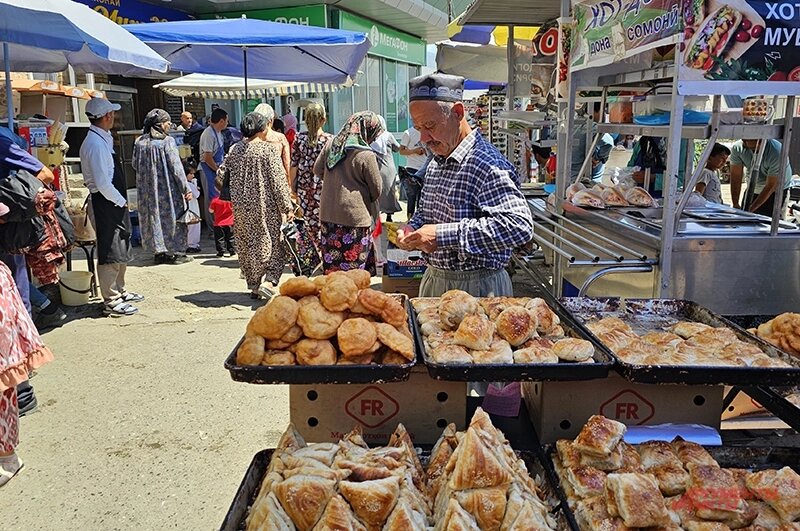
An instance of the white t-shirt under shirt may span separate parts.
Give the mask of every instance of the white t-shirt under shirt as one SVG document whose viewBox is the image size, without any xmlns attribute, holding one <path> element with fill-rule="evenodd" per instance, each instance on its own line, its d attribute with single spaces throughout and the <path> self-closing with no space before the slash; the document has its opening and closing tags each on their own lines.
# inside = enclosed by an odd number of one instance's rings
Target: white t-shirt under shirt
<svg viewBox="0 0 800 531">
<path fill-rule="evenodd" d="M 213 156 L 219 148 L 219 147 L 223 145 L 223 140 L 220 133 L 218 133 L 213 127 L 209 126 L 203 131 L 200 137 L 199 144 L 199 150 L 201 154 L 208 152 Z"/>
<path fill-rule="evenodd" d="M 722 199 L 721 184 L 718 172 L 704 167 L 699 177 L 697 183 L 707 185 L 702 195 L 708 201 L 721 204 L 723 203 Z"/>
<path fill-rule="evenodd" d="M 401 146 L 411 150 L 424 147 L 420 140 L 421 136 L 419 132 L 415 128 L 411 127 L 404 132 L 402 137 Z M 404 157 L 406 158 L 406 167 L 415 169 L 419 169 L 423 167 L 427 159 L 427 155 L 409 155 Z"/>
</svg>

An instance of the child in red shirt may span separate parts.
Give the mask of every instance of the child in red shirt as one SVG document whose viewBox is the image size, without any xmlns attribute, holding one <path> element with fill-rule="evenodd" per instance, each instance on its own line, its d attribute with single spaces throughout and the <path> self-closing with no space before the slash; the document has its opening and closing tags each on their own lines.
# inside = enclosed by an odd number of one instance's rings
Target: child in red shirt
<svg viewBox="0 0 800 531">
<path fill-rule="evenodd" d="M 217 253 L 216 257 L 222 257 L 226 248 L 232 258 L 235 254 L 232 230 L 234 222 L 234 217 L 230 201 L 223 200 L 218 197 L 214 197 L 210 202 L 208 211 L 214 215 L 214 236 Z"/>
</svg>

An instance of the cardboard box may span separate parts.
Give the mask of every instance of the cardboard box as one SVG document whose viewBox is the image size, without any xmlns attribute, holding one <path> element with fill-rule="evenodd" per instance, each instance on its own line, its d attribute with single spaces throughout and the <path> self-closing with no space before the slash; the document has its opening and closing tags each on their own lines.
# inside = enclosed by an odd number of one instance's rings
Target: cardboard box
<svg viewBox="0 0 800 531">
<path fill-rule="evenodd" d="M 738 393 L 732 402 L 722 413 L 722 420 L 727 420 L 744 415 L 756 413 L 767 413 L 764 407 L 753 399 L 743 391 Z M 726 395 L 732 388 L 726 385 L 725 390 Z"/>
<path fill-rule="evenodd" d="M 574 438 L 591 415 L 600 414 L 630 426 L 668 423 L 701 424 L 719 429 L 723 398 L 723 386 L 702 386 L 639 384 L 630 382 L 613 373 L 606 379 L 572 382 L 523 382 L 522 391 L 534 427 L 543 443 L 552 443 L 561 438 Z"/>
<path fill-rule="evenodd" d="M 403 423 L 416 444 L 434 444 L 449 423 L 455 423 L 459 430 L 465 428 L 467 383 L 440 381 L 430 378 L 424 366 L 416 366 L 407 382 L 377 384 L 346 384 L 290 385 L 290 419 L 308 442 L 337 442 L 357 425 L 362 428 L 365 441 L 371 445 L 385 444 L 399 423 Z"/>
<path fill-rule="evenodd" d="M 410 298 L 418 297 L 421 279 L 401 278 L 392 278 L 384 274 L 382 277 L 382 285 L 381 290 L 385 293 L 400 293 L 405 294 Z"/>
<path fill-rule="evenodd" d="M 427 264 L 420 251 L 406 251 L 398 248 L 394 245 L 389 243 L 386 253 L 386 263 L 384 269 L 385 274 L 393 278 L 421 278 L 427 268 Z"/>
</svg>

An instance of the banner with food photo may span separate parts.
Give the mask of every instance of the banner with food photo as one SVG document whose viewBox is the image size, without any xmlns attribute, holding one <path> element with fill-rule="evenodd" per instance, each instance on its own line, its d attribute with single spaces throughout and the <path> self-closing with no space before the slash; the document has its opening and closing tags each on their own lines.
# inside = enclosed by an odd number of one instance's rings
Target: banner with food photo
<svg viewBox="0 0 800 531">
<path fill-rule="evenodd" d="M 800 4 L 793 2 L 754 0 L 684 0 L 684 41 L 681 48 L 680 79 L 688 81 L 714 81 L 726 84 L 715 83 L 713 88 L 716 92 L 743 93 L 749 88 L 758 89 L 752 82 L 800 82 Z M 800 84 L 787 83 L 779 88 L 780 93 L 797 94 Z M 685 83 L 683 88 L 698 87 L 698 83 Z"/>
<path fill-rule="evenodd" d="M 531 99 L 535 102 L 543 102 L 547 97 L 555 82 L 553 75 L 555 70 L 560 38 L 559 27 L 557 21 L 553 20 L 542 25 L 532 40 L 531 82 L 530 93 Z"/>
</svg>

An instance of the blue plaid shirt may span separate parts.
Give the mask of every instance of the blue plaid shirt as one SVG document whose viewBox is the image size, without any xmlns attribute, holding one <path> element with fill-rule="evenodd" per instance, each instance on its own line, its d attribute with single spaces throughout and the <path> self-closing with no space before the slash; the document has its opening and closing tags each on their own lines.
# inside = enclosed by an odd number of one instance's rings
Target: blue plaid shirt
<svg viewBox="0 0 800 531">
<path fill-rule="evenodd" d="M 426 224 L 436 224 L 437 251 L 425 255 L 429 265 L 439 269 L 454 271 L 469 271 L 482 269 L 499 270 L 508 264 L 513 248 L 531 241 L 533 230 L 531 212 L 519 188 L 519 179 L 514 166 L 474 129 L 447 158 L 437 156 L 431 161 L 426 174 L 419 207 L 409 223 L 415 230 Z"/>
</svg>

